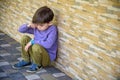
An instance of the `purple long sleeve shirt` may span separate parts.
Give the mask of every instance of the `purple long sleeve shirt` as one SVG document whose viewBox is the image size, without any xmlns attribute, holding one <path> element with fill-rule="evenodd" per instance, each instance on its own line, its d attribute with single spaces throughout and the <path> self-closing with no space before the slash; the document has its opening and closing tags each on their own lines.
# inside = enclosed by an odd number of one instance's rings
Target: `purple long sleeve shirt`
<svg viewBox="0 0 120 80">
<path fill-rule="evenodd" d="M 27 24 L 23 24 L 21 27 L 20 25 L 19 32 L 23 33 L 27 33 L 34 34 L 34 38 L 33 41 L 34 39 L 34 44 L 38 44 L 44 47 L 48 53 L 50 57 L 51 62 L 52 61 L 55 60 L 58 46 L 58 40 L 57 42 L 58 36 L 58 31 L 56 26 L 52 25 L 47 29 L 43 31 L 38 30 L 37 28 L 33 28 L 27 27 Z"/>
</svg>

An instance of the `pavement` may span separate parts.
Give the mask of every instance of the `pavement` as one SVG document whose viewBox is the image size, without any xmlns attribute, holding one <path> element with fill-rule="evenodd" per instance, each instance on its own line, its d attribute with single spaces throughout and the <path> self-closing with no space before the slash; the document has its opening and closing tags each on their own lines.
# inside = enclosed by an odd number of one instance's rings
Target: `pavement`
<svg viewBox="0 0 120 80">
<path fill-rule="evenodd" d="M 18 62 L 18 61 L 22 59 L 20 53 L 21 55 L 21 47 L 19 43 L 12 38 L 10 37 L 6 34 L 1 31 L 0 32 L 0 80 L 72 80 L 72 78 L 71 78 L 63 72 L 53 66 L 45 67 L 34 73 L 27 73 L 26 70 L 29 69 L 29 66 L 27 66 L 21 69 L 16 70 L 12 68 L 12 64 L 13 65 Z"/>
</svg>

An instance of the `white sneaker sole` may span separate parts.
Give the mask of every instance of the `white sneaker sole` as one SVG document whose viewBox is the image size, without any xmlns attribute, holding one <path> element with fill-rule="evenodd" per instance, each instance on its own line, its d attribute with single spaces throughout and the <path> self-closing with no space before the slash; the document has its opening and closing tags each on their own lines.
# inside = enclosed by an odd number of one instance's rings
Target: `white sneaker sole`
<svg viewBox="0 0 120 80">
<path fill-rule="evenodd" d="M 38 69 L 34 71 L 26 70 L 26 72 L 30 73 L 34 73 L 42 69 L 42 67 L 38 68 L 36 68 Z"/>
<path fill-rule="evenodd" d="M 15 68 L 13 64 L 12 67 L 14 69 L 21 69 L 22 67 L 17 68 L 16 66 Z"/>
</svg>

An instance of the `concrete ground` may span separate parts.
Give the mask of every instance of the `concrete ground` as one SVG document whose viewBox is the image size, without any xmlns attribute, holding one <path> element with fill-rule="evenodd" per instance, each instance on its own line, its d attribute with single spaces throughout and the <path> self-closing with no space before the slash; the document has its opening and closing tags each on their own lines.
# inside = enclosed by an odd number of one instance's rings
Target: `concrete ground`
<svg viewBox="0 0 120 80">
<path fill-rule="evenodd" d="M 34 73 L 27 73 L 26 70 L 29 69 L 29 66 L 23 68 L 18 70 L 13 69 L 12 66 L 12 65 L 16 63 L 20 60 L 21 60 L 21 55 L 20 57 L 21 52 L 20 50 L 21 48 L 19 43 L 4 33 L 0 31 L 0 80 L 72 80 L 71 78 L 64 73 L 60 71 L 60 70 L 52 66 L 43 68 L 40 70 Z"/>
</svg>

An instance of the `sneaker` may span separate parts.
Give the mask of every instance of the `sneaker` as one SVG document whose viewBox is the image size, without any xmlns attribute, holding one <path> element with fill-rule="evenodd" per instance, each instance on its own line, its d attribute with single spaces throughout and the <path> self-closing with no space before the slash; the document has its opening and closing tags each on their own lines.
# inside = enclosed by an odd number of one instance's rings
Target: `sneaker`
<svg viewBox="0 0 120 80">
<path fill-rule="evenodd" d="M 30 73 L 35 72 L 38 70 L 42 68 L 42 66 L 38 66 L 38 65 L 33 63 L 30 67 L 28 71 L 27 69 L 26 72 L 32 72 Z"/>
<path fill-rule="evenodd" d="M 19 62 L 12 66 L 14 69 L 19 69 L 23 67 L 31 64 L 30 62 L 27 62 L 23 60 Z"/>
</svg>

